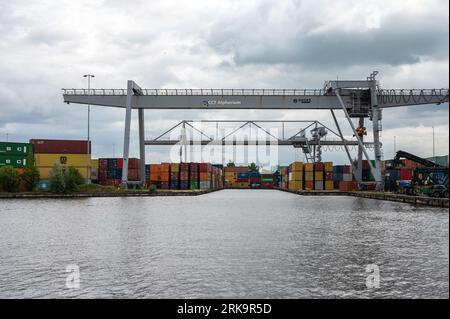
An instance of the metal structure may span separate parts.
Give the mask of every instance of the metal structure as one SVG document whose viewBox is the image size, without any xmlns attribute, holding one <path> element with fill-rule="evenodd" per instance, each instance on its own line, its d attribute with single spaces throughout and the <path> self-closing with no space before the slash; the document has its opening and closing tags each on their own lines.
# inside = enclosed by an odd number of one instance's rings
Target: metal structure
<svg viewBox="0 0 450 319">
<path fill-rule="evenodd" d="M 144 176 L 145 165 L 144 110 L 159 109 L 230 109 L 237 110 L 242 109 L 303 110 L 307 109 L 324 110 L 330 110 L 337 126 L 339 126 L 333 111 L 338 110 L 343 111 L 355 135 L 361 154 L 358 162 L 362 161 L 362 154 L 369 161 L 371 170 L 380 189 L 382 185 L 381 172 L 381 163 L 382 155 L 380 139 L 382 109 L 387 108 L 414 105 L 439 104 L 449 101 L 449 89 L 413 90 L 390 90 L 381 89 L 376 79 L 378 72 L 374 71 L 366 80 L 346 81 L 327 81 L 322 89 L 305 90 L 289 89 L 142 89 L 133 81 L 129 80 L 126 89 L 63 89 L 63 102 L 125 108 L 124 156 L 122 181 L 125 188 L 128 181 L 127 175 L 130 137 L 131 115 L 132 109 L 137 109 L 139 116 L 139 129 L 141 168 L 141 176 Z M 369 118 L 372 122 L 375 159 L 375 166 L 371 163 L 363 140 L 352 121 L 352 118 L 364 119 Z M 343 137 L 339 127 L 339 134 Z M 345 152 L 349 155 L 347 147 Z"/>
<path fill-rule="evenodd" d="M 290 120 L 286 121 L 270 120 L 203 120 L 199 121 L 187 120 L 183 120 L 160 135 L 153 139 L 144 140 L 144 145 L 180 145 L 180 162 L 186 161 L 186 145 L 210 145 L 231 146 L 242 145 L 246 146 L 253 145 L 267 145 L 290 146 L 302 149 L 308 163 L 309 162 L 321 162 L 321 150 L 322 146 L 359 146 L 358 142 L 345 139 L 339 134 L 319 121 L 315 120 Z M 251 139 L 252 136 L 238 139 L 234 139 L 235 135 L 246 128 L 250 129 L 253 127 L 263 132 L 266 136 L 266 140 L 260 139 Z M 202 127 L 198 128 L 190 123 L 201 123 L 215 124 L 216 131 L 213 137 L 205 132 Z M 262 126 L 267 123 L 274 124 L 281 124 L 281 137 L 275 136 Z M 285 137 L 285 124 L 304 125 L 295 134 Z M 218 125 L 225 123 L 230 123 L 237 124 L 238 128 L 233 128 L 229 133 L 219 137 L 219 132 L 224 129 Z M 196 140 L 193 138 L 187 139 L 186 128 L 196 132 L 200 138 Z M 176 139 L 164 137 L 180 128 L 180 134 L 178 134 Z M 364 142 L 365 148 L 373 148 L 374 144 L 370 142 Z M 309 130 L 311 134 L 311 138 L 306 137 Z M 331 133 L 332 138 L 323 138 Z M 223 163 L 224 156 L 222 156 L 222 165 Z M 222 147 L 222 155 L 224 151 Z M 185 157 L 183 160 L 183 153 Z"/>
</svg>

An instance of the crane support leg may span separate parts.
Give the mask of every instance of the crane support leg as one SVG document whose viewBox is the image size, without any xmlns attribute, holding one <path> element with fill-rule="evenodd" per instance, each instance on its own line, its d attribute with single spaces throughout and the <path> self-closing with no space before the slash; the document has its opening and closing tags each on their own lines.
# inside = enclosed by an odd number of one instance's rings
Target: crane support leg
<svg viewBox="0 0 450 319">
<path fill-rule="evenodd" d="M 359 146 L 362 150 L 362 151 L 370 166 L 372 174 L 376 177 L 375 172 L 376 169 L 371 162 L 366 149 L 350 117 L 347 110 L 344 102 L 339 92 L 339 88 L 335 91 L 338 99 L 341 105 L 345 115 L 357 139 Z"/>
<path fill-rule="evenodd" d="M 380 133 L 380 129 L 381 111 L 378 105 L 378 100 L 376 83 L 375 78 L 373 78 L 371 90 L 372 117 L 373 129 L 374 152 L 375 154 L 375 168 L 372 172 L 373 175 L 377 184 L 377 190 L 381 190 L 383 188 L 381 174 L 381 162 L 382 158 L 381 154 Z"/>
<path fill-rule="evenodd" d="M 145 163 L 145 136 L 144 115 L 144 109 L 140 108 L 138 111 L 139 131 L 139 138 L 140 160 L 140 174 L 141 178 L 140 178 L 142 185 L 145 185 L 146 180 Z"/>
<path fill-rule="evenodd" d="M 363 152 L 361 147 L 359 146 L 358 145 L 357 171 L 356 170 L 357 173 L 355 177 L 358 182 L 362 182 L 363 180 L 362 172 L 363 170 Z M 361 117 L 359 119 L 359 127 L 364 127 L 364 119 L 365 118 Z M 361 135 L 361 140 L 364 141 L 363 137 Z"/>
<path fill-rule="evenodd" d="M 133 91 L 133 81 L 129 80 L 128 79 L 127 86 L 126 106 L 125 123 L 124 139 L 123 150 L 123 158 L 122 179 L 121 188 L 127 188 L 128 178 L 128 162 L 129 154 L 130 136 L 131 118 L 132 104 L 131 106 Z"/>
<path fill-rule="evenodd" d="M 354 171 L 356 168 L 354 164 L 347 144 L 341 130 L 334 112 L 333 110 L 330 110 L 336 126 L 339 134 L 342 141 L 347 155 L 349 160 L 350 165 L 351 165 Z"/>
</svg>

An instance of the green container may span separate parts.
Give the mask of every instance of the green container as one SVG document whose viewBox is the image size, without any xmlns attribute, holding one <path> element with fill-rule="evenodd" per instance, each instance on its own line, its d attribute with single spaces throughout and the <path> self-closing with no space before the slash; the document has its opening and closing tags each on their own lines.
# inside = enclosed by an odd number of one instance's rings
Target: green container
<svg viewBox="0 0 450 319">
<path fill-rule="evenodd" d="M 261 178 L 261 182 L 273 182 L 273 178 Z"/>
<path fill-rule="evenodd" d="M 199 182 L 197 181 L 190 181 L 190 189 L 199 189 Z"/>
<path fill-rule="evenodd" d="M 27 157 L 25 156 L 18 156 L 12 155 L 8 156 L 4 155 L 0 155 L 0 167 L 7 166 L 11 166 L 15 168 L 24 168 L 26 165 L 27 161 Z"/>
<path fill-rule="evenodd" d="M 23 156 L 27 157 L 26 156 L 33 153 L 33 148 L 32 144 L 26 143 L 16 143 L 4 142 L 0 142 L 0 156 L 5 155 L 9 156 L 12 155 Z"/>
</svg>

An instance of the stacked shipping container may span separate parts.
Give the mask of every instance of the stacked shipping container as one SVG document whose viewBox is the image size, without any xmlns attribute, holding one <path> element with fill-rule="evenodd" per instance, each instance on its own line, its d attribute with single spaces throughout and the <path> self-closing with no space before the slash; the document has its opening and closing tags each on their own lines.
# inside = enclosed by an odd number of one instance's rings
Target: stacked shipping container
<svg viewBox="0 0 450 319">
<path fill-rule="evenodd" d="M 121 158 L 99 158 L 98 161 L 98 180 L 99 184 L 107 186 L 113 186 L 118 187 L 120 184 L 122 179 L 123 159 Z M 140 160 L 136 158 L 129 158 L 128 163 L 128 181 L 140 181 L 140 171 L 139 167 L 140 163 Z"/>
<path fill-rule="evenodd" d="M 22 173 L 27 163 L 28 158 L 33 155 L 33 148 L 31 144 L 23 143 L 0 142 L 0 167 L 5 166 L 11 166 L 16 169 L 20 173 Z"/>
<path fill-rule="evenodd" d="M 85 179 L 89 179 L 91 176 L 91 146 L 90 142 L 82 140 L 59 140 L 37 139 L 31 139 L 29 143 L 33 145 L 36 165 L 39 171 L 41 179 L 45 180 L 49 178 L 50 172 L 55 164 L 60 164 L 64 169 L 70 166 L 76 168 Z"/>
<path fill-rule="evenodd" d="M 287 185 L 289 190 L 298 191 L 303 190 L 303 172 L 304 166 L 302 162 L 295 162 L 291 164 L 290 163 L 288 177 L 289 175 L 288 181 L 288 185 Z"/>
</svg>

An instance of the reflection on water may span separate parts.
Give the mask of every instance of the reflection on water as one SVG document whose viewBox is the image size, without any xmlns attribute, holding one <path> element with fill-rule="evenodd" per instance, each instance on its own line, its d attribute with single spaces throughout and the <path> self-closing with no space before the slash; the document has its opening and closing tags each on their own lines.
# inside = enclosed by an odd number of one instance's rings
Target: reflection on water
<svg viewBox="0 0 450 319">
<path fill-rule="evenodd" d="M 307 197 L 269 190 L 228 190 L 195 197 L 97 198 L 82 199 L 0 200 L 0 298 L 90 297 L 143 298 L 203 298 L 207 297 L 254 298 L 366 298 L 377 297 L 384 298 L 449 297 L 449 215 L 446 209 L 416 207 L 405 204 L 350 197 Z M 66 267 L 71 263 L 80 267 L 80 289 L 66 289 Z M 366 267 L 371 263 L 380 268 L 380 288 L 366 288 Z"/>
</svg>

